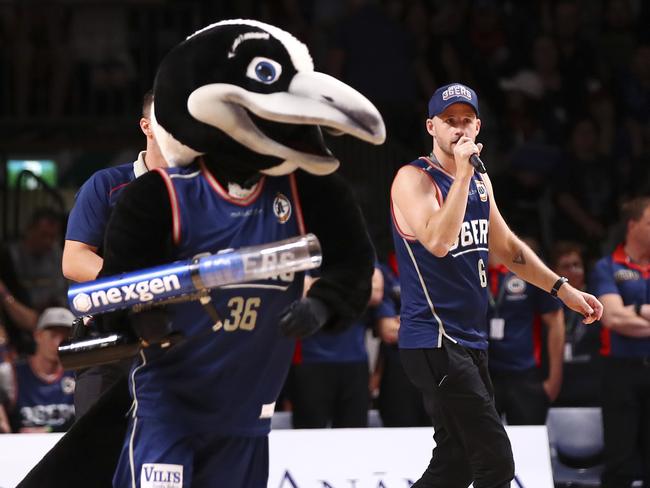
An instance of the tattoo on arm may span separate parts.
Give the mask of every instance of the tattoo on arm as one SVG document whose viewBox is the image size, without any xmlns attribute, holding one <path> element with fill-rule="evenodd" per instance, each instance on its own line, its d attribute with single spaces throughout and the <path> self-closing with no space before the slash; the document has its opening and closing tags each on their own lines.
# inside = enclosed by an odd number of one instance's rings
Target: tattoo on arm
<svg viewBox="0 0 650 488">
<path fill-rule="evenodd" d="M 524 257 L 523 252 L 520 248 L 515 254 L 512 262 L 515 264 L 524 265 L 526 264 L 526 260 Z"/>
</svg>

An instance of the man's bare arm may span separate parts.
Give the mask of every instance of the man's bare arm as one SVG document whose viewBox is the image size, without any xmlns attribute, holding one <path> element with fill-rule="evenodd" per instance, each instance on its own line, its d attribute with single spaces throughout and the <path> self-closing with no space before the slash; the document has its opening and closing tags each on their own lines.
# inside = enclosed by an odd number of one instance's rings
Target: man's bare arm
<svg viewBox="0 0 650 488">
<path fill-rule="evenodd" d="M 66 278 L 76 282 L 84 282 L 96 279 L 98 274 L 101 269 L 103 264 L 103 260 L 97 253 L 98 248 L 79 241 L 67 240 L 66 239 L 63 252 L 62 267 L 63 273 Z"/>
<path fill-rule="evenodd" d="M 565 340 L 565 326 L 563 308 L 542 314 L 542 320 L 547 327 L 547 343 L 549 367 L 549 372 L 548 377 L 544 382 L 544 388 L 550 400 L 554 401 L 560 393 L 563 375 L 563 356 Z"/>
<path fill-rule="evenodd" d="M 394 208 L 397 218 L 402 217 L 407 224 L 409 230 L 413 232 L 415 238 L 433 254 L 438 257 L 445 256 L 458 237 L 466 209 L 470 178 L 456 178 L 451 186 L 447 196 L 441 207 L 436 196 L 436 188 L 428 175 L 422 170 L 412 166 L 404 166 L 398 173 L 394 181 L 391 194 Z"/>
<path fill-rule="evenodd" d="M 618 333 L 629 337 L 642 338 L 650 337 L 650 320 L 636 314 L 633 305 L 625 306 L 621 296 L 614 293 L 608 293 L 599 297 L 605 308 L 602 318 L 603 325 Z"/>
<path fill-rule="evenodd" d="M 512 271 L 526 281 L 535 285 L 545 291 L 550 291 L 560 277 L 545 265 L 530 248 L 510 230 L 498 209 L 491 183 L 488 177 L 484 174 L 484 180 L 488 189 L 490 201 L 489 250 Z M 560 288 L 557 295 L 568 307 L 584 316 L 583 322 L 589 324 L 601 318 L 603 306 L 594 296 L 576 289 L 566 282 Z"/>
</svg>

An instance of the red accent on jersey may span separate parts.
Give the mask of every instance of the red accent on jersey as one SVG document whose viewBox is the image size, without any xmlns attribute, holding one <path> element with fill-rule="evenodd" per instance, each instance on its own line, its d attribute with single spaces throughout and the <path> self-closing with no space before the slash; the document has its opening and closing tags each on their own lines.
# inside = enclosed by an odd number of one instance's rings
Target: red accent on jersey
<svg viewBox="0 0 650 488">
<path fill-rule="evenodd" d="M 181 240 L 181 228 L 180 211 L 174 186 L 168 173 L 163 168 L 154 168 L 153 170 L 160 174 L 166 186 L 170 201 L 172 212 L 172 232 L 174 244 L 178 246 Z"/>
<path fill-rule="evenodd" d="M 533 328 L 533 349 L 536 366 L 539 368 L 541 366 L 542 358 L 542 348 L 543 344 L 542 337 L 543 339 L 542 328 L 542 322 L 540 314 L 535 314 L 532 326 Z"/>
<path fill-rule="evenodd" d="M 632 262 L 631 258 L 625 252 L 623 244 L 619 244 L 613 253 L 612 258 L 615 263 L 623 264 L 629 268 L 638 271 L 642 274 L 643 279 L 648 279 L 650 276 L 650 264 L 642 265 Z"/>
<path fill-rule="evenodd" d="M 603 356 L 609 356 L 611 353 L 611 341 L 610 330 L 603 325 L 600 332 L 601 346 L 599 353 Z"/>
</svg>

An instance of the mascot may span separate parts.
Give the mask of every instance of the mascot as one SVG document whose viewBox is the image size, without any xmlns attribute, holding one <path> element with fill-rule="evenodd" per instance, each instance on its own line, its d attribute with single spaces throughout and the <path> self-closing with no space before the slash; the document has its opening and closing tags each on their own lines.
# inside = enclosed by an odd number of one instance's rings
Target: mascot
<svg viewBox="0 0 650 488">
<path fill-rule="evenodd" d="M 374 253 L 358 206 L 348 185 L 334 173 L 340 163 L 325 145 L 322 129 L 336 135 L 347 134 L 376 145 L 385 141 L 385 128 L 378 110 L 357 91 L 329 76 L 315 71 L 307 48 L 290 34 L 270 25 L 250 20 L 227 20 L 205 27 L 174 48 L 160 64 L 154 84 L 154 132 L 171 170 L 150 172 L 131 183 L 116 206 L 107 230 L 103 277 L 231 248 L 262 244 L 309 232 L 320 238 L 323 260 L 319 279 L 302 298 L 302 273 L 280 275 L 272 279 L 213 290 L 208 300 L 174 304 L 138 314 L 111 313 L 102 318 L 104 327 L 114 330 L 127 325 L 150 344 L 136 356 L 128 383 L 118 383 L 76 424 L 19 486 L 24 487 L 136 487 L 196 488 L 206 487 L 265 488 L 268 475 L 268 434 L 275 401 L 288 371 L 295 340 L 321 329 L 334 331 L 345 327 L 363 312 L 369 297 Z M 168 334 L 181 332 L 187 339 L 170 347 L 155 345 Z M 214 323 L 224 324 L 214 332 Z"/>
</svg>

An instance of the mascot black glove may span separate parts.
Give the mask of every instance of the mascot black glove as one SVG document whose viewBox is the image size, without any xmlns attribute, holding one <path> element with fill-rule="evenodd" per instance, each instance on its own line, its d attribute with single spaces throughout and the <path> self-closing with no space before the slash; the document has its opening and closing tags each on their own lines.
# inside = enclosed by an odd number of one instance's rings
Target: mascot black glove
<svg viewBox="0 0 650 488">
<path fill-rule="evenodd" d="M 311 335 L 318 331 L 329 319 L 331 314 L 325 303 L 318 299 L 307 297 L 294 302 L 281 314 L 279 323 L 280 329 L 284 335 L 300 339 Z"/>
<path fill-rule="evenodd" d="M 167 313 L 165 309 L 161 307 L 157 307 L 152 309 L 137 313 L 133 313 L 129 314 L 129 320 L 132 327 L 137 336 L 150 344 L 155 344 L 160 342 L 171 334 L 171 324 Z"/>
</svg>

